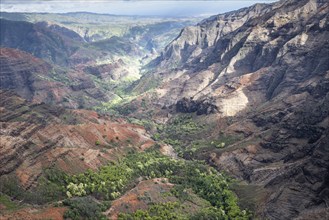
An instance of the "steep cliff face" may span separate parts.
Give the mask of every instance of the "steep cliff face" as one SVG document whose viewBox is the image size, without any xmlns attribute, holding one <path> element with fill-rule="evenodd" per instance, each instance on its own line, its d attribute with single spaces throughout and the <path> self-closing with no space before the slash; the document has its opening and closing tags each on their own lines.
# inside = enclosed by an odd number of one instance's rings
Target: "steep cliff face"
<svg viewBox="0 0 329 220">
<path fill-rule="evenodd" d="M 187 144 L 199 138 L 206 141 L 197 144 L 204 146 L 190 150 L 195 153 L 187 156 L 193 159 L 203 159 L 220 170 L 224 170 L 247 184 L 236 190 L 242 200 L 253 200 L 255 214 L 261 219 L 327 219 L 329 199 L 329 148 L 329 5 L 327 1 L 305 0 L 289 0 L 271 4 L 261 4 L 207 19 L 196 26 L 184 28 L 178 37 L 168 45 L 162 55 L 148 65 L 154 69 L 133 86 L 135 91 L 153 90 L 130 103 L 133 107 L 122 112 L 141 112 L 145 115 L 166 120 L 173 115 L 187 113 L 205 121 L 203 125 L 193 124 L 191 120 L 181 126 Z M 121 120 L 112 121 L 93 112 L 80 110 L 71 111 L 42 104 L 32 104 L 7 91 L 0 93 L 0 117 L 1 121 L 0 148 L 1 176 L 15 175 L 25 189 L 33 188 L 45 168 L 54 166 L 69 173 L 74 173 L 96 168 L 129 149 L 143 150 L 154 144 L 142 127 L 128 124 Z M 96 88 L 95 81 L 114 80 L 128 75 L 121 71 L 125 61 L 120 60 L 110 63 L 97 62 L 83 55 L 90 51 L 87 47 L 71 53 L 70 49 L 56 52 L 55 44 L 61 46 L 65 37 L 80 39 L 70 32 L 43 24 L 39 27 L 27 23 L 22 32 L 50 48 L 55 49 L 55 56 L 47 57 L 53 62 L 62 62 L 55 57 L 69 56 L 76 69 L 66 72 L 33 56 L 14 49 L 1 49 L 0 88 L 14 90 L 22 96 L 35 102 L 51 102 L 69 107 L 90 106 L 109 99 L 101 89 Z M 111 43 L 121 39 L 111 39 L 92 44 L 104 52 L 113 50 Z M 226 141 L 223 145 L 212 147 L 212 140 L 224 136 L 240 136 L 237 140 Z M 7 32 L 1 32 L 1 42 L 19 44 L 15 36 L 11 40 Z M 44 28 L 52 29 L 50 36 L 43 32 Z M 134 49 L 128 46 L 122 50 L 134 53 Z M 92 82 L 91 75 L 99 78 Z M 201 133 L 193 134 L 194 129 Z M 142 107 L 137 109 L 136 103 Z M 47 37 L 47 43 L 42 43 Z"/>
<path fill-rule="evenodd" d="M 166 105 L 174 104 L 183 97 L 198 99 L 202 99 L 209 95 L 216 97 L 216 104 L 223 113 L 230 116 L 242 110 L 255 101 L 261 101 L 269 99 L 277 95 L 278 91 L 288 93 L 288 87 L 292 87 L 295 82 L 284 85 L 280 83 L 287 80 L 300 82 L 311 76 L 323 73 L 328 69 L 327 43 L 328 19 L 328 4 L 321 1 L 282 1 L 271 5 L 258 5 L 230 13 L 209 18 L 196 26 L 183 29 L 179 37 L 166 47 L 164 53 L 149 65 L 155 65 L 154 72 L 145 76 L 145 81 L 151 76 L 163 81 L 163 86 L 157 91 L 160 96 L 159 104 Z M 250 80 L 254 81 L 261 77 L 266 89 L 265 96 L 256 100 L 249 97 L 242 91 Z M 239 97 L 239 102 L 232 96 Z M 228 94 L 233 94 L 230 99 Z"/>
<path fill-rule="evenodd" d="M 213 151 L 206 153 L 209 162 L 221 169 L 226 170 L 239 178 L 244 179 L 249 183 L 264 187 L 268 193 L 266 199 L 258 202 L 263 205 L 257 211 L 263 218 L 276 219 L 290 219 L 294 218 L 301 219 L 325 219 L 328 213 L 328 168 L 329 160 L 328 156 L 329 130 L 328 104 L 329 90 L 329 71 L 316 79 L 310 80 L 308 86 L 294 91 L 288 96 L 274 99 L 254 108 L 254 110 L 237 118 L 236 122 L 224 129 L 224 132 L 244 134 L 242 141 L 233 144 L 221 152 Z"/>
<path fill-rule="evenodd" d="M 219 169 L 224 170 L 241 179 L 266 191 L 266 197 L 258 198 L 256 212 L 263 219 L 324 219 L 328 217 L 328 146 L 329 118 L 328 113 L 329 81 L 329 3 L 324 1 L 308 0 L 299 1 L 289 0 L 266 5 L 260 4 L 233 12 L 212 17 L 203 21 L 199 25 L 183 29 L 177 39 L 167 46 L 163 54 L 150 64 L 154 69 L 143 78 L 135 88 L 137 90 L 149 82 L 150 78 L 156 79 L 160 85 L 153 96 L 145 95 L 157 106 L 161 107 L 160 113 L 167 113 L 156 117 L 168 117 L 167 112 L 203 113 L 213 120 L 231 120 L 229 124 L 221 124 L 219 132 L 226 134 L 243 134 L 243 139 L 220 150 L 213 149 L 197 152 L 197 158 L 204 158 Z M 204 107 L 197 103 L 206 103 L 217 111 L 201 111 Z"/>
<path fill-rule="evenodd" d="M 264 4 L 258 4 L 250 8 L 246 8 L 230 13 L 211 17 L 203 21 L 196 26 L 192 26 L 184 28 L 176 39 L 166 47 L 163 53 L 155 62 L 161 63 L 161 66 L 168 68 L 174 68 L 186 65 L 187 64 L 197 57 L 201 55 L 201 57 L 205 55 L 206 51 L 210 51 L 209 48 L 215 47 L 219 40 L 224 36 L 238 29 L 251 19 L 256 17 L 260 17 L 271 10 L 272 6 Z"/>
</svg>

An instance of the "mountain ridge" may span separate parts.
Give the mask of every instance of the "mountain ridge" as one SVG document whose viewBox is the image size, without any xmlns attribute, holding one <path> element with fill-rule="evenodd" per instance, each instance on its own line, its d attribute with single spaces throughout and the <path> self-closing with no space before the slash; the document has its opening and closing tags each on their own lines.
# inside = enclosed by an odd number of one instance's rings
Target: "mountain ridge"
<svg viewBox="0 0 329 220">
<path fill-rule="evenodd" d="M 185 27 L 175 39 L 165 47 L 161 55 L 145 66 L 144 65 L 154 54 L 139 61 L 138 67 L 144 67 L 141 78 L 129 86 L 105 84 L 130 75 L 133 71 L 121 68 L 130 64 L 126 59 L 86 61 L 77 54 L 75 66 L 68 74 L 70 81 L 79 79 L 79 84 L 69 84 L 67 93 L 73 96 L 88 94 L 94 98 L 81 107 L 95 106 L 98 111 L 107 113 L 103 115 L 92 111 L 58 108 L 42 103 L 34 104 L 24 100 L 7 91 L 0 91 L 3 100 L 0 105 L 3 146 L 4 154 L 0 161 L 9 161 L 0 173 L 15 173 L 26 188 L 32 189 L 43 169 L 26 159 L 35 156 L 47 167 L 54 163 L 69 173 L 78 173 L 90 168 L 96 170 L 98 166 L 105 164 L 114 152 L 125 155 L 125 149 L 142 151 L 157 143 L 168 148 L 165 152 L 174 158 L 181 157 L 178 161 L 200 161 L 237 179 L 232 187 L 238 196 L 243 209 L 252 210 L 257 218 L 274 220 L 307 219 L 324 219 L 328 218 L 329 148 L 329 2 L 314 0 L 283 0 L 272 4 L 260 4 L 205 19 L 194 26 Z M 23 77 L 37 71 L 47 78 L 53 65 L 14 49 L 1 49 L 1 58 L 8 69 L 22 66 L 22 70 L 3 72 L 0 76 L 8 81 L 6 89 L 15 89 L 19 93 L 27 95 L 32 83 Z M 172 30 L 170 21 L 164 27 L 155 25 L 154 29 L 146 31 L 138 25 L 125 39 L 116 37 L 88 44 L 100 57 L 111 52 L 143 56 L 136 52 L 137 45 L 142 45 L 147 52 L 157 44 L 144 34 L 153 32 L 156 37 L 158 31 Z M 147 201 L 156 201 L 144 193 L 140 203 L 137 195 L 141 195 L 137 186 L 115 202 L 115 216 L 119 210 L 127 210 L 132 203 L 146 207 Z M 155 189 L 169 186 L 166 179 L 156 179 L 144 181 L 142 177 L 135 181 Z M 62 156 L 53 158 L 48 153 L 56 154 L 64 148 L 70 152 L 62 157 L 73 158 L 77 167 L 60 163 Z M 121 114 L 130 121 L 144 126 L 132 125 L 120 119 L 113 123 L 107 114 L 109 110 L 113 118 Z M 113 99 L 102 100 L 100 94 L 116 96 L 111 89 L 118 89 L 119 100 Z M 98 174 L 84 172 L 73 184 L 83 183 L 85 176 Z M 23 174 L 24 166 L 38 168 L 30 175 Z M 138 164 L 140 170 L 157 160 L 152 159 L 144 164 Z M 17 152 L 23 155 L 16 162 L 13 158 Z M 185 188 L 181 193 L 177 188 L 177 193 L 187 197 Z M 30 87 L 21 92 L 22 84 Z M 113 47 L 114 42 L 118 42 L 121 48 Z M 244 210 L 240 214 L 245 217 L 248 212 Z M 153 171 L 147 178 L 156 176 Z M 170 169 L 164 173 L 170 176 Z M 131 203 L 126 201 L 136 197 Z M 114 138 L 122 133 L 123 137 Z M 130 135 L 137 139 L 130 140 Z M 77 151 L 70 151 L 70 146 Z M 152 195 L 159 196 L 152 190 Z M 154 27 L 148 23 L 147 28 Z"/>
<path fill-rule="evenodd" d="M 328 109 L 329 45 L 329 3 L 322 1 L 311 0 L 299 1 L 292 0 L 279 2 L 268 5 L 257 5 L 207 19 L 195 26 L 185 28 L 177 38 L 167 46 L 161 56 L 149 64 L 153 69 L 135 84 L 131 91 L 141 92 L 143 101 L 151 104 L 147 108 L 154 108 L 153 119 L 166 122 L 182 115 L 201 115 L 197 122 L 205 121 L 216 128 L 198 137 L 215 143 L 215 136 L 232 135 L 241 139 L 219 150 L 206 146 L 198 145 L 184 136 L 174 136 L 184 144 L 177 144 L 176 149 L 182 149 L 186 158 L 204 159 L 217 168 L 225 171 L 249 183 L 267 191 L 267 199 L 251 197 L 257 201 L 256 213 L 263 218 L 276 219 L 307 219 L 311 218 L 321 219 L 326 217 L 328 212 L 326 192 L 328 159 L 327 155 L 329 120 Z M 143 117 L 144 112 L 136 110 L 132 115 Z M 152 80 L 159 82 L 157 87 L 149 87 Z M 141 100 L 135 100 L 132 105 L 141 105 Z M 165 138 L 169 135 L 162 132 Z M 175 146 L 177 142 L 171 141 Z"/>
</svg>

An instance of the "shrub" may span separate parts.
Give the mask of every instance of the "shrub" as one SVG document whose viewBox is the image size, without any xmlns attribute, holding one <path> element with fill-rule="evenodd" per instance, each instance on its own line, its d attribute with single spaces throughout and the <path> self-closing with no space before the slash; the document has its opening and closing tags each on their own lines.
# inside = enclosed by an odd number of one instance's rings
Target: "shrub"
<svg viewBox="0 0 329 220">
<path fill-rule="evenodd" d="M 95 201 L 92 197 L 88 196 L 86 197 L 80 197 L 69 199 L 63 201 L 63 204 L 69 207 L 69 208 L 70 209 L 65 212 L 64 217 L 66 219 L 70 219 L 75 220 L 82 219 L 99 220 L 106 219 L 106 217 L 102 214 L 103 208 L 103 206 Z"/>
</svg>

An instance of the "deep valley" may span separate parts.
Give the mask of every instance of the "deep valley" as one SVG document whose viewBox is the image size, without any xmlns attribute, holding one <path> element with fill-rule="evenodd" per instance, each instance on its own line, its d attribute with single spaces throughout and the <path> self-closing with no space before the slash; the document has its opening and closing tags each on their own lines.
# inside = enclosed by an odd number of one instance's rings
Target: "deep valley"
<svg viewBox="0 0 329 220">
<path fill-rule="evenodd" d="M 288 220 L 329 219 L 329 2 L 317 0 L 282 0 L 274 3 L 260 4 L 209 17 L 189 17 L 123 16 L 83 12 L 57 13 L 14 13 L 1 11 L 0 16 L 0 201 L 0 219 L 180 219 L 224 219 L 259 219 Z"/>
</svg>

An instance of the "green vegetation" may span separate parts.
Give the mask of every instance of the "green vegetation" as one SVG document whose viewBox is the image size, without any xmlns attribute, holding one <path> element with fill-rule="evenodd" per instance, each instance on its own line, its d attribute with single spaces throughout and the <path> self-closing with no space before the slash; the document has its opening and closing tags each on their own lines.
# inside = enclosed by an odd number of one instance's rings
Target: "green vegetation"
<svg viewBox="0 0 329 220">
<path fill-rule="evenodd" d="M 120 220 L 139 220 L 143 219 L 152 220 L 166 220 L 179 219 L 184 220 L 182 219 L 188 220 L 187 215 L 181 214 L 182 210 L 179 210 L 183 208 L 182 207 L 179 203 L 175 202 L 170 202 L 166 203 L 152 205 L 147 211 L 139 210 L 132 214 L 126 214 L 120 213 L 119 217 L 117 218 Z"/>
<path fill-rule="evenodd" d="M 173 138 L 175 137 L 179 137 L 181 138 L 185 136 L 186 137 L 188 137 L 202 131 L 203 130 L 205 126 L 201 124 L 197 124 L 193 119 L 191 115 L 183 115 L 173 119 L 168 126 L 167 125 L 163 131 L 167 134 L 165 135 L 167 135 Z"/>
<path fill-rule="evenodd" d="M 172 194 L 184 200 L 184 189 L 192 189 L 195 194 L 209 202 L 211 209 L 205 210 L 201 213 L 214 214 L 216 209 L 224 218 L 238 219 L 248 219 L 248 215 L 245 211 L 241 211 L 237 203 L 237 199 L 233 192 L 228 188 L 231 181 L 228 177 L 205 165 L 195 161 L 189 161 L 177 160 L 161 155 L 155 151 L 150 152 L 131 154 L 121 161 L 102 167 L 97 173 L 90 170 L 84 173 L 72 176 L 66 178 L 66 193 L 69 198 L 79 196 L 91 195 L 101 200 L 112 200 L 117 198 L 130 188 L 132 183 L 139 177 L 143 177 L 149 179 L 160 177 L 167 177 L 171 183 L 177 184 L 181 188 L 175 188 Z M 172 209 L 177 205 L 170 204 L 164 205 L 151 207 L 149 211 L 141 211 L 130 216 L 128 215 L 120 215 L 124 219 L 136 219 L 138 215 L 147 216 L 154 216 L 150 219 L 160 219 L 153 217 L 165 213 L 172 213 Z M 175 218 L 182 219 L 176 216 Z M 168 219 L 173 219 L 169 216 Z"/>
<path fill-rule="evenodd" d="M 114 199 L 121 195 L 121 193 L 126 185 L 128 184 L 131 177 L 132 170 L 124 164 L 120 164 L 116 165 L 112 165 L 106 166 L 101 168 L 99 172 L 94 172 L 89 170 L 83 174 L 76 175 L 67 179 L 68 183 L 66 187 L 67 190 L 66 193 L 68 197 L 77 196 L 82 196 L 92 194 L 99 198 L 107 199 Z"/>
<path fill-rule="evenodd" d="M 39 179 L 38 185 L 29 190 L 22 189 L 16 177 L 4 175 L 0 179 L 0 201 L 8 210 L 16 208 L 16 204 L 10 199 L 36 204 L 61 203 L 69 208 L 63 216 L 68 219 L 106 219 L 102 213 L 107 209 L 109 202 L 115 200 L 134 187 L 141 180 L 157 178 L 168 178 L 163 180 L 175 185 L 170 192 L 166 191 L 169 197 L 174 198 L 174 202 L 170 201 L 154 204 L 146 197 L 148 209 L 129 214 L 120 214 L 118 219 L 250 219 L 250 214 L 238 206 L 237 198 L 230 188 L 232 180 L 214 169 L 197 160 L 186 161 L 181 159 L 175 159 L 162 155 L 154 149 L 143 153 L 130 152 L 127 156 L 100 168 L 96 171 L 91 170 L 75 175 L 69 175 L 55 169 L 44 170 L 43 175 Z M 79 13 L 72 13 L 67 15 L 51 14 L 24 14 L 25 20 L 36 22 L 45 18 L 54 23 L 60 24 L 78 32 L 88 43 L 77 43 L 70 49 L 76 51 L 79 59 L 88 58 L 96 58 L 97 65 L 113 63 L 118 58 L 122 59 L 124 70 L 130 72 L 129 76 L 118 76 L 104 79 L 96 73 L 90 72 L 91 80 L 99 90 L 110 96 L 110 101 L 95 107 L 96 111 L 105 112 L 111 111 L 126 116 L 142 110 L 142 118 L 149 118 L 153 113 L 149 107 L 152 99 L 157 99 L 156 94 L 152 92 L 162 80 L 160 75 L 141 75 L 148 68 L 142 69 L 142 55 L 137 54 L 139 50 L 144 51 L 165 46 L 179 30 L 183 21 L 169 21 L 163 22 L 157 18 L 150 19 L 140 18 L 108 16 Z M 237 137 L 221 136 L 209 138 L 207 133 L 211 130 L 210 126 L 202 123 L 191 114 L 183 114 L 174 118 L 167 125 L 158 125 L 148 119 L 127 119 L 132 123 L 144 126 L 148 131 L 152 131 L 154 140 L 165 142 L 173 146 L 180 156 L 191 159 L 198 159 L 198 150 L 207 147 L 217 150 L 225 148 L 236 141 Z M 78 91 L 84 86 L 83 82 L 71 80 L 70 69 L 57 68 L 50 71 L 48 75 L 35 75 L 43 81 L 59 82 Z M 62 100 L 67 104 L 75 100 L 80 107 L 88 106 L 94 99 L 93 95 L 86 94 L 76 97 L 69 95 Z M 70 124 L 79 123 L 74 115 L 64 112 L 58 115 L 63 123 Z M 96 139 L 95 146 L 107 148 L 115 146 L 119 137 L 114 139 L 102 141 Z M 132 101 L 139 94 L 147 91 L 150 98 Z M 186 200 L 198 207 L 195 212 L 189 212 Z M 30 114 L 38 114 L 38 118 L 43 119 L 43 111 L 34 111 Z M 152 45 L 146 48 L 150 36 L 153 40 Z M 132 140 L 128 139 L 125 144 L 132 145 Z M 21 113 L 30 109 L 20 108 Z M 136 26 L 136 20 L 141 22 Z M 79 158 L 84 161 L 84 156 Z M 101 49 L 105 53 L 99 53 Z M 146 36 L 147 41 L 142 39 Z M 24 118 L 18 119 L 24 121 Z"/>
<path fill-rule="evenodd" d="M 238 205 L 236 196 L 230 189 L 231 179 L 200 161 L 187 161 L 180 159 L 174 159 L 161 154 L 154 148 L 143 153 L 129 152 L 125 157 L 101 167 L 97 171 L 87 170 L 86 172 L 71 176 L 54 169 L 45 170 L 37 187 L 27 191 L 20 188 L 16 179 L 10 178 L 5 181 L 1 178 L 2 191 L 12 199 L 19 200 L 30 203 L 45 204 L 68 198 L 62 203 L 70 209 L 65 213 L 65 218 L 76 219 L 93 219 L 95 215 L 97 219 L 102 219 L 103 204 L 118 198 L 131 189 L 142 179 L 165 178 L 176 186 L 170 191 L 170 196 L 174 201 L 164 199 L 155 203 L 151 200 L 147 200 L 148 209 L 129 214 L 120 214 L 121 219 L 138 219 L 141 215 L 148 219 L 249 219 L 250 213 L 241 209 Z M 206 124 L 200 123 L 191 115 L 182 115 L 173 119 L 166 125 L 158 125 L 151 121 L 129 118 L 130 122 L 145 126 L 149 130 L 158 130 L 153 136 L 154 140 L 164 141 L 172 145 L 185 156 L 189 154 L 191 159 L 197 159 L 198 151 L 205 147 L 220 150 L 235 142 L 237 138 L 221 135 L 215 139 L 197 138 L 206 137 L 204 133 L 209 131 L 210 127 Z M 205 201 L 197 204 L 197 208 L 191 213 L 186 201 L 194 201 L 199 200 Z M 100 141 L 96 140 L 94 145 L 101 145 Z M 127 144 L 132 145 L 131 141 L 127 140 Z M 142 103 L 147 104 L 142 99 Z"/>
<path fill-rule="evenodd" d="M 145 119 L 128 118 L 127 117 L 128 122 L 134 124 L 136 124 L 142 126 L 148 131 L 155 130 L 157 127 L 157 123 L 156 125 L 153 121 Z M 154 139 L 156 140 L 155 137 Z M 157 135 L 156 133 L 155 135 Z"/>
<path fill-rule="evenodd" d="M 215 207 L 208 207 L 210 208 L 201 209 L 203 210 L 195 215 L 191 216 L 190 220 L 224 220 L 231 219 L 226 216 L 228 215 L 225 215 L 225 211 L 222 210 Z M 236 217 L 233 219 L 248 219 L 247 214 L 244 215 L 246 216 L 240 217 Z M 245 213 L 244 210 L 243 213 Z"/>
<path fill-rule="evenodd" d="M 20 188 L 16 178 L 12 177 L 1 178 L 1 188 L 3 193 L 16 200 L 23 200 L 28 203 L 44 204 L 66 198 L 62 205 L 68 206 L 69 210 L 65 214 L 65 218 L 76 219 L 102 219 L 102 210 L 106 209 L 104 205 L 107 201 L 113 200 L 119 197 L 127 191 L 132 188 L 139 178 L 150 179 L 164 177 L 168 178 L 169 182 L 176 185 L 169 194 L 178 199 L 178 204 L 155 204 L 148 210 L 132 214 L 132 216 L 126 215 L 121 215 L 122 219 L 139 219 L 135 216 L 150 216 L 150 219 L 167 219 L 162 217 L 167 215 L 168 219 L 183 219 L 192 218 L 184 205 L 184 201 L 197 201 L 190 195 L 194 195 L 206 201 L 208 205 L 202 208 L 198 216 L 219 215 L 223 217 L 222 219 L 248 219 L 249 214 L 238 207 L 237 203 L 237 199 L 233 192 L 229 189 L 232 180 L 214 169 L 198 161 L 190 161 L 178 160 L 162 155 L 154 149 L 141 153 L 129 153 L 126 158 L 102 167 L 97 171 L 88 170 L 83 173 L 70 176 L 62 172 L 55 169 L 50 169 L 46 170 L 37 187 L 30 192 Z M 173 209 L 182 211 L 173 212 Z M 0 199 L 6 201 L 2 196 Z"/>
<path fill-rule="evenodd" d="M 219 208 L 212 207 L 204 208 L 199 212 L 195 214 L 191 214 L 184 212 L 185 207 L 180 204 L 176 202 L 170 202 L 166 203 L 152 205 L 148 210 L 142 211 L 144 210 L 139 210 L 131 214 L 126 214 L 120 213 L 118 220 L 139 220 L 143 219 L 152 220 L 170 220 L 174 219 L 181 220 L 225 220 L 229 219 L 223 210 Z M 238 217 L 237 219 L 248 219 L 245 217 Z"/>
<path fill-rule="evenodd" d="M 153 74 L 146 74 L 137 81 L 130 87 L 130 92 L 138 94 L 141 94 L 145 92 L 150 91 L 158 87 L 162 79 L 158 76 L 156 76 Z"/>
<path fill-rule="evenodd" d="M 65 197 L 63 190 L 64 178 L 63 180 L 64 173 L 61 177 L 58 173 L 61 171 L 51 171 L 51 175 L 55 175 L 50 178 L 48 175 L 47 171 L 45 171 L 44 177 L 41 177 L 37 186 L 34 188 L 28 191 L 21 187 L 18 180 L 15 176 L 8 175 L 0 177 L 0 188 L 1 192 L 16 200 L 21 200 L 27 203 L 36 204 L 45 204 L 51 202 L 57 201 Z"/>
<path fill-rule="evenodd" d="M 15 210 L 19 208 L 19 205 L 14 202 L 6 195 L 0 193 L 0 204 L 4 206 L 5 206 L 6 210 L 13 211 L 11 210 Z"/>
<path fill-rule="evenodd" d="M 124 56 L 130 53 L 135 49 L 136 49 L 137 45 L 133 44 L 127 39 L 121 37 L 113 36 L 110 38 L 98 41 L 91 43 L 91 47 L 92 46 L 100 50 L 106 51 L 110 52 L 114 54 L 114 53 L 119 55 Z"/>
<path fill-rule="evenodd" d="M 43 204 L 60 200 L 66 198 L 62 204 L 70 208 L 65 214 L 65 218 L 72 219 L 103 219 L 102 211 L 107 210 L 109 201 L 116 199 L 122 195 L 128 190 L 134 187 L 141 177 L 144 179 L 163 178 L 168 178 L 169 182 L 176 185 L 169 194 L 178 200 L 175 202 L 153 204 L 149 203 L 149 209 L 130 214 L 121 214 L 119 219 L 237 219 L 249 219 L 250 213 L 240 209 L 237 203 L 237 198 L 230 188 L 232 180 L 214 169 L 199 161 L 192 161 L 178 160 L 160 154 L 155 148 L 142 153 L 131 152 L 124 158 L 102 167 L 97 171 L 88 170 L 83 173 L 70 176 L 62 172 L 55 169 L 44 170 L 44 174 L 41 178 L 37 187 L 30 192 L 22 189 L 15 178 L 1 178 L 1 188 L 5 194 L 12 198 L 30 203 Z M 198 197 L 207 203 L 198 208 L 199 212 L 188 212 L 189 208 L 184 201 L 197 201 Z"/>
<path fill-rule="evenodd" d="M 100 112 L 110 112 L 115 115 L 127 115 L 136 111 L 137 109 L 136 107 L 132 106 L 124 106 L 138 96 L 136 96 L 130 93 L 128 94 L 126 90 L 136 79 L 123 79 L 120 81 L 109 81 L 105 82 L 99 79 L 94 79 L 98 86 L 99 86 L 105 90 L 113 92 L 114 94 L 110 102 L 103 102 L 99 105 L 94 107 L 93 110 Z"/>
<path fill-rule="evenodd" d="M 178 153 L 183 151 L 186 146 L 195 139 L 207 129 L 205 125 L 199 124 L 193 119 L 192 115 L 186 115 L 182 115 L 172 119 L 168 124 L 164 125 L 159 125 L 157 128 L 158 134 L 153 135 L 158 139 L 162 140 L 166 143 L 172 145 Z"/>
<path fill-rule="evenodd" d="M 179 115 L 172 119 L 165 125 L 157 125 L 157 133 L 153 133 L 153 139 L 158 141 L 162 141 L 167 144 L 173 146 L 178 155 L 187 159 L 202 159 L 199 152 L 204 149 L 213 150 L 219 150 L 224 149 L 230 145 L 240 140 L 240 136 L 236 135 L 236 136 L 225 135 L 220 133 L 219 135 L 210 135 L 214 132 L 213 125 L 204 124 L 200 118 L 196 118 L 194 114 L 182 114 L 184 115 Z"/>
<path fill-rule="evenodd" d="M 100 204 L 91 197 L 87 196 L 88 197 L 80 197 L 69 199 L 63 201 L 63 205 L 68 206 L 70 209 L 65 212 L 64 217 L 66 219 L 77 220 L 82 219 L 99 220 L 103 220 L 108 219 L 101 213 L 106 210 L 107 207 L 101 204 Z"/>
<path fill-rule="evenodd" d="M 231 187 L 238 196 L 240 198 L 239 200 L 239 204 L 244 208 L 252 211 L 256 211 L 258 207 L 257 208 L 257 204 L 259 204 L 266 199 L 267 195 L 267 193 L 266 189 L 261 186 L 257 185 L 255 185 L 243 182 L 237 182 L 231 185 Z"/>
</svg>

